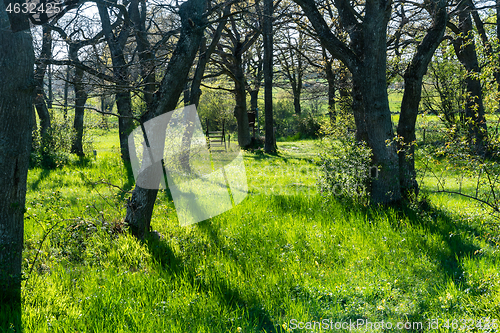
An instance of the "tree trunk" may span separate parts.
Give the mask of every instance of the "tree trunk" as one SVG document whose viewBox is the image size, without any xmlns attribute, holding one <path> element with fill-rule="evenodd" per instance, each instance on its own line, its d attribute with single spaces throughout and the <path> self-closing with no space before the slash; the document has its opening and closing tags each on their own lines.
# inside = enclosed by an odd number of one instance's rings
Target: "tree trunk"
<svg viewBox="0 0 500 333">
<path fill-rule="evenodd" d="M 297 85 L 296 87 L 292 86 L 293 97 L 294 109 L 295 114 L 299 116 L 301 115 L 301 88 Z"/>
<path fill-rule="evenodd" d="M 134 128 L 133 118 L 131 118 L 132 114 L 132 108 L 131 95 L 129 91 L 124 91 L 116 93 L 116 101 L 117 111 L 119 115 L 124 117 L 120 117 L 118 122 L 119 126 L 119 131 L 120 149 L 122 161 L 127 165 L 130 164 L 130 155 L 128 141 L 128 137 Z"/>
<path fill-rule="evenodd" d="M 146 27 L 146 14 L 147 10 L 145 1 L 141 0 L 132 0 L 129 10 L 131 20 L 135 27 L 135 33 L 141 68 L 141 75 L 146 84 L 144 91 L 144 97 L 148 110 L 152 109 L 154 91 L 156 90 L 157 85 L 156 78 L 155 57 L 150 43 L 148 39 L 148 35 Z M 141 2 L 141 10 L 139 10 L 139 2 Z"/>
<path fill-rule="evenodd" d="M 249 92 L 250 96 L 250 110 L 255 113 L 258 107 L 258 100 L 259 88 L 257 85 L 257 89 L 253 90 L 252 90 Z"/>
<path fill-rule="evenodd" d="M 263 35 L 264 53 L 263 62 L 264 84 L 265 124 L 265 146 L 264 148 L 266 153 L 271 153 L 276 152 L 273 116 L 273 91 L 272 93 L 273 70 L 273 0 L 264 0 L 263 19 L 262 25 L 263 27 Z"/>
<path fill-rule="evenodd" d="M 237 121 L 238 142 L 241 148 L 245 148 L 251 145 L 251 137 L 249 128 L 249 124 L 247 111 L 246 96 L 245 79 L 243 67 L 242 56 L 240 52 L 236 51 L 234 56 L 235 60 L 233 71 L 235 78 L 234 77 L 235 89 L 235 100 L 236 104 L 234 110 L 234 116 L 236 117 Z"/>
<path fill-rule="evenodd" d="M 153 111 L 143 115 L 141 123 L 175 109 L 180 96 L 182 93 L 204 32 L 204 28 L 205 23 L 202 15 L 207 5 L 206 0 L 189 0 L 181 5 L 179 9 L 179 13 L 181 20 L 181 29 L 180 36 L 173 54 L 167 67 L 165 73 L 166 73 L 154 98 L 153 106 Z M 133 191 L 132 196 L 128 203 L 125 221 L 130 227 L 132 234 L 138 238 L 143 239 L 149 231 L 154 205 L 158 190 L 151 190 L 142 188 L 136 185 Z M 161 179 L 157 179 L 158 185 Z"/>
<path fill-rule="evenodd" d="M 130 32 L 130 26 L 128 21 L 125 21 L 117 37 L 114 35 L 107 7 L 102 3 L 98 3 L 98 9 L 105 38 L 110 51 L 113 68 L 113 74 L 119 83 L 119 87 L 116 93 L 116 99 L 117 111 L 120 116 L 119 121 L 119 134 L 121 157 L 126 167 L 130 164 L 130 155 L 128 141 L 128 137 L 134 127 L 131 98 L 130 89 L 124 88 L 129 86 L 128 74 L 129 76 L 128 65 L 124 53 L 125 43 L 129 36 Z M 150 90 L 154 88 L 154 82 L 149 82 L 153 79 L 148 76 L 146 92 L 150 92 L 145 94 L 146 100 L 152 98 Z M 138 47 L 142 57 L 141 61 L 144 61 L 145 54 L 144 43 L 140 41 L 143 37 L 140 33 L 137 38 L 138 40 Z M 139 4 L 135 1 L 129 9 L 132 15 L 132 8 L 136 9 Z"/>
<path fill-rule="evenodd" d="M 47 64 L 45 61 L 50 59 L 52 55 L 52 43 L 51 30 L 48 26 L 44 25 L 43 30 L 42 45 L 40 55 L 40 59 L 41 63 L 36 66 L 35 75 L 36 92 L 35 97 L 35 105 L 40 121 L 40 134 L 44 138 L 51 126 L 51 121 L 49 112 L 45 101 L 44 80 L 47 68 Z"/>
<path fill-rule="evenodd" d="M 13 33 L 9 31 L 9 20 L 2 1 L 0 7 L 0 82 L 0 189 L 0 253 L 0 309 L 15 305 L 18 310 L 13 321 L 20 319 L 20 298 L 23 234 L 23 218 L 25 206 L 26 187 L 33 121 L 34 71 L 34 55 L 30 30 Z M 21 330 L 21 326 L 15 328 Z"/>
<path fill-rule="evenodd" d="M 478 77 L 480 72 L 473 37 L 473 28 L 469 8 L 465 6 L 459 11 L 459 28 L 461 35 L 453 41 L 455 52 L 459 60 L 464 66 L 467 72 L 466 83 L 466 89 L 467 93 L 465 109 L 465 119 L 469 134 L 470 145 L 478 155 L 483 156 L 486 154 L 487 146 L 487 129 L 486 120 L 484 114 L 484 108 L 481 84 Z"/>
<path fill-rule="evenodd" d="M 69 90 L 69 86 L 71 67 L 69 66 L 67 66 L 66 73 L 66 78 L 64 84 L 64 108 L 63 115 L 65 121 L 67 118 Z"/>
<path fill-rule="evenodd" d="M 75 110 L 74 127 L 76 134 L 72 146 L 71 151 L 80 157 L 84 157 L 83 144 L 84 120 L 85 106 L 88 96 L 83 83 L 83 77 L 84 73 L 82 69 L 76 67 L 75 72 L 74 82 L 75 100 Z"/>
<path fill-rule="evenodd" d="M 401 198 L 399 183 L 399 169 L 395 143 L 387 145 L 387 140 L 393 141 L 393 132 L 387 92 L 386 71 L 386 44 L 387 40 L 386 31 L 391 12 L 391 3 L 384 0 L 375 0 L 366 2 L 363 21 L 359 21 L 353 13 L 350 2 L 342 0 L 336 1 L 340 18 L 344 24 L 352 25 L 348 30 L 351 41 L 349 47 L 335 36 L 319 11 L 314 0 L 294 0 L 304 11 L 318 35 L 323 46 L 329 51 L 331 55 L 340 60 L 349 68 L 353 77 L 353 100 L 352 104 L 357 128 L 356 136 L 358 140 L 366 141 L 372 152 L 372 163 L 379 168 L 378 177 L 372 180 L 370 192 L 372 203 L 376 204 L 380 203 L 385 204 L 398 202 Z"/>
<path fill-rule="evenodd" d="M 436 4 L 433 14 L 433 23 L 427 32 L 423 40 L 417 47 L 416 52 L 406 70 L 404 74 L 405 87 L 401 107 L 401 112 L 397 131 L 398 135 L 402 140 L 398 142 L 400 177 L 400 183 L 403 196 L 408 198 L 412 194 L 418 195 L 418 184 L 416 180 L 416 175 L 414 159 L 415 145 L 416 138 L 415 133 L 415 127 L 421 95 L 423 77 L 435 51 L 441 41 L 445 31 L 448 18 L 445 1 L 439 0 Z"/>
<path fill-rule="evenodd" d="M 335 83 L 335 74 L 333 70 L 333 59 L 327 59 L 326 53 L 323 47 L 323 52 L 325 63 L 325 72 L 328 85 L 328 110 L 330 120 L 332 124 L 335 122 L 336 115 L 335 104 L 335 94 L 336 90 Z"/>
<path fill-rule="evenodd" d="M 362 65 L 351 70 L 353 77 L 353 84 L 361 91 L 362 107 L 353 109 L 357 124 L 363 129 L 359 136 L 366 137 L 366 141 L 372 152 L 372 162 L 379 170 L 377 178 L 373 178 L 371 184 L 371 199 L 374 204 L 380 203 L 385 204 L 397 202 L 401 199 L 401 195 L 399 183 L 399 169 L 395 143 L 387 144 L 387 140 L 393 140 L 394 135 L 388 99 L 386 76 L 386 36 L 387 22 L 390 16 L 390 10 L 385 1 L 373 1 L 366 4 L 366 13 L 363 25 L 363 39 L 354 41 L 363 45 L 363 52 L 364 60 Z"/>
<path fill-rule="evenodd" d="M 48 92 L 47 105 L 49 109 L 51 109 L 53 104 L 53 89 L 52 78 L 53 80 L 52 66 L 50 63 L 48 66 Z"/>
</svg>

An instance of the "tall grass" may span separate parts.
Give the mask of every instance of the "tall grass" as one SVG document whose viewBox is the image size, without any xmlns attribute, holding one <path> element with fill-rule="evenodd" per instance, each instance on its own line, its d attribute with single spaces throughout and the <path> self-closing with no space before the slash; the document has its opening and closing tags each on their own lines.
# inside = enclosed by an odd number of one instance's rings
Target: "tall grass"
<svg viewBox="0 0 500 333">
<path fill-rule="evenodd" d="M 132 185 L 118 157 L 118 152 L 108 141 L 94 140 L 99 155 L 84 165 L 73 164 L 54 170 L 32 169 L 29 173 L 24 255 L 26 279 L 23 283 L 22 327 L 25 332 L 290 332 L 296 322 L 319 322 L 325 319 L 335 322 L 363 320 L 374 322 L 423 322 L 423 332 L 438 318 L 440 328 L 431 332 L 483 332 L 479 329 L 461 329 L 462 319 L 477 321 L 482 318 L 500 319 L 500 284 L 498 243 L 474 211 L 466 218 L 450 205 L 455 199 L 433 196 L 430 204 L 417 207 L 387 208 L 368 208 L 333 200 L 325 202 L 315 189 L 318 149 L 313 141 L 281 143 L 279 156 L 247 153 L 245 157 L 250 194 L 239 206 L 223 214 L 189 227 L 179 227 L 173 203 L 160 191 L 151 225 L 162 235 L 140 242 L 124 232 L 122 223 L 128 194 L 109 184 L 115 184 L 127 192 Z M 1 309 L 0 317 L 5 332 L 13 320 L 7 309 Z M 454 319 L 459 320 L 459 328 L 444 328 Z M 41 245 L 44 235 L 56 224 L 51 233 Z M 353 331 L 382 331 L 360 327 Z M 101 154 L 99 145 L 106 145 L 107 152 Z M 318 328 L 298 331 L 326 331 Z"/>
</svg>

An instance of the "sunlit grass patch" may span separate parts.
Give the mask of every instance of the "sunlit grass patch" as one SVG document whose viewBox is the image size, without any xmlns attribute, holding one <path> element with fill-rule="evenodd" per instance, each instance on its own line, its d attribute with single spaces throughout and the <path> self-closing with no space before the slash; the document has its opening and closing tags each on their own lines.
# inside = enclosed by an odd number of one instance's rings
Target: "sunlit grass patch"
<svg viewBox="0 0 500 333">
<path fill-rule="evenodd" d="M 292 319 L 303 321 L 330 319 L 334 321 L 364 320 L 397 322 L 416 321 L 428 322 L 434 318 L 451 319 L 491 317 L 499 319 L 500 282 L 499 277 L 499 251 L 492 230 L 481 224 L 478 210 L 453 196 L 430 195 L 430 207 L 365 207 L 332 199 L 327 202 L 314 190 L 318 148 L 314 141 L 279 143 L 280 151 L 277 155 L 246 152 L 244 156 L 250 194 L 235 208 L 213 218 L 187 227 L 180 227 L 174 205 L 163 190 L 159 192 L 151 226 L 161 235 L 141 242 L 128 235 L 122 223 L 128 195 L 110 184 L 131 189 L 117 152 L 104 156 L 100 153 L 86 166 L 71 165 L 49 171 L 34 168 L 29 172 L 24 261 L 27 280 L 23 282 L 23 327 L 28 332 L 286 332 Z M 55 228 L 40 246 L 43 236 L 56 224 Z M 38 253 L 32 272 L 28 273 Z M 427 178 L 424 187 L 431 186 Z"/>
</svg>

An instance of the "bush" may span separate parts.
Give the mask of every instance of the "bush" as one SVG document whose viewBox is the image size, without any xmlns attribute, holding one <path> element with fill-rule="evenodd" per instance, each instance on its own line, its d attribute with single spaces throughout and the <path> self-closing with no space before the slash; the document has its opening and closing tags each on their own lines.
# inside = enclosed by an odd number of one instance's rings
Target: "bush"
<svg viewBox="0 0 500 333">
<path fill-rule="evenodd" d="M 351 114 L 344 113 L 338 113 L 334 125 L 323 126 L 321 132 L 326 136 L 322 139 L 323 151 L 320 155 L 321 164 L 320 165 L 321 175 L 318 181 L 318 185 L 321 193 L 326 197 L 335 196 L 351 199 L 361 203 L 367 203 L 369 180 L 372 175 L 372 171 L 375 171 L 373 176 L 376 176 L 376 170 L 372 170 L 370 166 L 371 160 L 371 149 L 363 142 L 357 142 L 355 138 L 355 133 L 349 129 L 354 127 L 354 120 Z"/>
<path fill-rule="evenodd" d="M 30 167 L 40 167 L 48 169 L 51 169 L 59 167 L 68 163 L 70 156 L 71 145 L 75 136 L 74 130 L 67 124 L 52 121 L 52 125 L 46 134 L 42 136 L 39 128 L 33 131 L 32 140 L 32 148 L 30 158 Z"/>
<path fill-rule="evenodd" d="M 302 139 L 309 138 L 313 139 L 318 137 L 320 133 L 322 125 L 321 122 L 310 113 L 307 114 L 307 115 L 299 117 L 297 124 L 296 132 L 300 133 Z"/>
<path fill-rule="evenodd" d="M 82 263 L 86 261 L 88 263 L 100 259 L 94 253 L 106 252 L 106 246 L 114 239 L 125 232 L 126 227 L 123 221 L 114 220 L 110 222 L 106 221 L 102 221 L 99 223 L 81 218 L 77 218 L 69 224 L 57 226 L 50 234 L 49 237 L 51 245 L 57 252 L 57 256 L 74 263 Z M 88 255 L 93 253 L 95 255 Z"/>
<path fill-rule="evenodd" d="M 294 112 L 293 101 L 288 99 L 280 99 L 273 103 L 273 114 L 276 126 L 276 134 L 278 138 L 286 138 L 285 141 L 294 141 L 302 139 L 307 139 L 316 138 L 320 135 L 321 123 L 318 119 L 314 117 L 312 112 L 305 112 L 298 117 Z"/>
<path fill-rule="evenodd" d="M 67 121 L 61 120 L 51 114 L 51 127 L 46 134 L 42 136 L 39 128 L 35 129 L 32 134 L 32 145 L 30 157 L 30 167 L 41 167 L 47 169 L 52 169 L 60 167 L 69 163 L 71 155 L 71 149 L 72 143 L 75 138 L 75 132 L 71 125 Z M 83 145 L 85 155 L 89 155 L 92 151 L 92 142 L 88 136 L 84 132 Z"/>
</svg>

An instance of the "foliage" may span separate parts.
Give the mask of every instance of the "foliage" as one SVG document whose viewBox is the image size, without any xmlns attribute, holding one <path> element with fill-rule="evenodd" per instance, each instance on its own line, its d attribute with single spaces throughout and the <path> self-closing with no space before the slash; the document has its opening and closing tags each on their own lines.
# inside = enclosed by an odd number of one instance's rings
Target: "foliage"
<svg viewBox="0 0 500 333">
<path fill-rule="evenodd" d="M 308 113 L 304 115 L 301 115 L 297 121 L 297 132 L 300 133 L 302 139 L 306 138 L 311 139 L 317 138 L 320 134 L 322 124 L 318 119 L 318 117 L 314 117 L 312 113 Z"/>
<path fill-rule="evenodd" d="M 366 203 L 369 197 L 368 192 L 369 181 L 372 174 L 370 166 L 371 158 L 371 151 L 365 142 L 357 142 L 354 132 L 350 130 L 354 124 L 354 120 L 352 115 L 346 112 L 339 112 L 336 116 L 335 122 L 331 125 L 322 129 L 326 136 L 323 140 L 324 149 L 320 155 L 321 161 L 320 167 L 322 175 L 318 182 L 321 193 L 328 197 L 333 195 L 351 199 L 359 202 Z"/>
<path fill-rule="evenodd" d="M 428 70 L 423 92 L 422 101 L 423 110 L 439 117 L 448 129 L 455 131 L 464 128 L 463 124 L 465 96 L 465 71 L 454 55 L 454 51 L 452 46 L 441 48 L 430 64 Z"/>
<path fill-rule="evenodd" d="M 421 169 L 419 172 L 422 178 L 426 176 L 433 179 L 435 186 L 432 190 L 439 192 L 456 194 L 476 201 L 500 223 L 500 180 L 498 175 L 500 175 L 500 168 L 498 150 L 490 148 L 493 153 L 487 157 L 478 156 L 474 151 L 472 151 L 466 136 L 457 137 L 446 133 L 446 140 L 444 145 L 422 147 L 418 154 L 420 161 Z M 441 166 L 443 158 L 446 158 L 446 167 Z M 432 166 L 437 166 L 443 169 L 438 172 Z M 498 141 L 498 138 L 492 141 L 493 146 Z"/>
<path fill-rule="evenodd" d="M 49 169 L 56 168 L 68 163 L 70 155 L 71 145 L 75 137 L 75 132 L 67 123 L 59 123 L 53 120 L 52 126 L 44 136 L 41 135 L 40 128 L 34 129 L 32 137 L 32 146 L 30 158 L 30 167 L 41 167 Z"/>
<path fill-rule="evenodd" d="M 205 128 L 207 118 L 209 121 L 210 130 L 221 130 L 223 121 L 226 129 L 232 131 L 236 131 L 236 120 L 233 114 L 234 108 L 234 99 L 233 94 L 222 90 L 210 89 L 201 89 L 203 90 L 197 110 L 203 127 Z"/>
<path fill-rule="evenodd" d="M 311 110 L 304 109 L 302 114 L 300 116 L 296 115 L 294 111 L 293 100 L 286 98 L 282 98 L 273 102 L 273 112 L 275 121 L 277 137 L 280 138 L 286 138 L 286 141 L 292 141 L 304 139 L 313 139 L 319 137 L 320 133 L 321 125 L 320 117 L 318 107 L 311 103 Z"/>
<path fill-rule="evenodd" d="M 277 138 L 291 136 L 295 134 L 294 125 L 295 117 L 294 111 L 293 100 L 283 98 L 273 101 L 273 115 L 276 128 L 276 134 Z"/>
<path fill-rule="evenodd" d="M 42 136 L 39 127 L 32 131 L 32 144 L 30 158 L 30 168 L 39 167 L 46 169 L 53 169 L 61 167 L 71 162 L 72 158 L 71 149 L 72 143 L 76 136 L 75 131 L 68 120 L 63 119 L 55 110 L 51 110 L 51 126 L 46 134 Z M 89 124 L 86 124 L 83 136 L 83 149 L 86 156 L 91 156 L 93 149 L 93 141 L 88 129 L 93 128 L 99 128 L 100 116 L 87 117 L 85 118 L 89 120 Z"/>
</svg>

